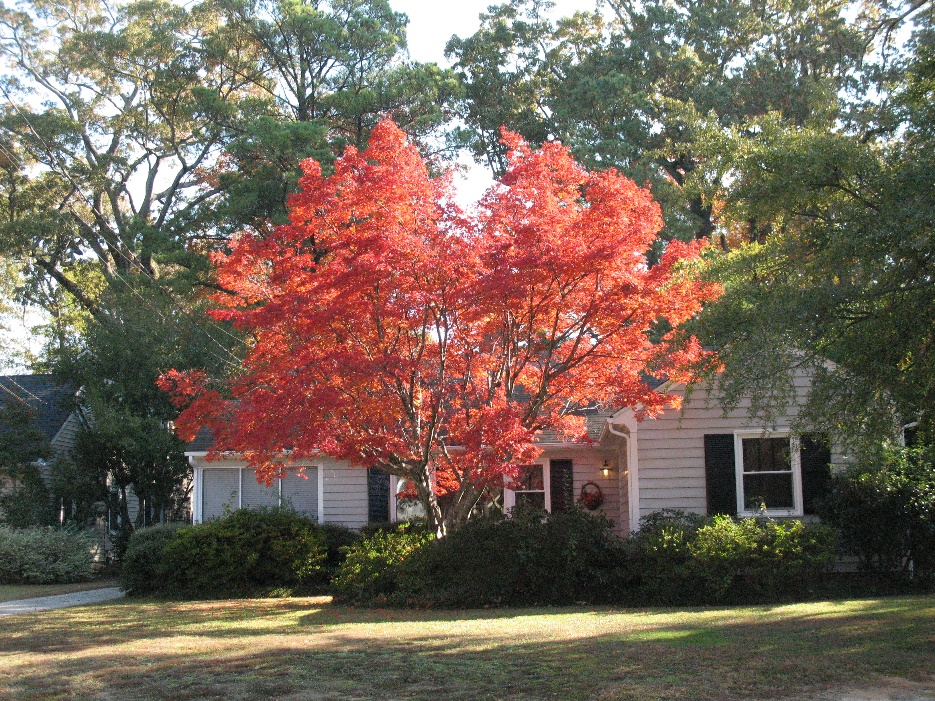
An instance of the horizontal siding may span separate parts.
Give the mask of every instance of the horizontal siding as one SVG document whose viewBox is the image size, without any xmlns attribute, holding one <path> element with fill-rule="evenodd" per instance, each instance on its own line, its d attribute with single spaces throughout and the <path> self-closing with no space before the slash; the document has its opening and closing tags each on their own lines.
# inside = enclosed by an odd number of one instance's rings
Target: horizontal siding
<svg viewBox="0 0 935 701">
<path fill-rule="evenodd" d="M 655 419 L 647 419 L 637 425 L 639 500 L 640 518 L 662 508 L 675 508 L 701 513 L 706 511 L 704 452 L 704 434 L 765 430 L 787 431 L 798 411 L 794 404 L 778 422 L 775 428 L 749 416 L 750 399 L 744 397 L 738 407 L 725 415 L 717 400 L 717 395 L 696 390 L 680 411 L 669 409 Z M 799 373 L 794 380 L 800 404 L 804 403 L 809 385 L 809 378 Z M 832 464 L 844 464 L 844 458 L 832 451 Z"/>
<path fill-rule="evenodd" d="M 367 471 L 362 468 L 350 466 L 346 463 L 328 459 L 323 461 L 324 479 L 324 518 L 325 522 L 342 524 L 351 528 L 358 529 L 367 524 L 369 511 L 368 506 Z"/>
<path fill-rule="evenodd" d="M 615 454 L 607 452 L 603 452 L 593 449 L 573 451 L 545 450 L 538 460 L 566 459 L 573 460 L 573 494 L 576 503 L 579 499 L 582 487 L 586 482 L 593 482 L 599 486 L 604 497 L 604 503 L 593 513 L 602 513 L 614 523 L 614 530 L 619 533 L 625 533 L 629 530 L 626 482 L 621 483 L 625 478 L 617 468 Z M 604 459 L 610 460 L 613 470 L 609 476 L 605 478 L 601 471 Z"/>
</svg>

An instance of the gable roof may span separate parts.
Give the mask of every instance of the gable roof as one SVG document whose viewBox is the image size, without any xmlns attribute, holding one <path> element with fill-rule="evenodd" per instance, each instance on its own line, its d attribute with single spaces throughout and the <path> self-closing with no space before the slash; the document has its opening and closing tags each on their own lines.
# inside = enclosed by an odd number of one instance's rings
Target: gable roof
<svg viewBox="0 0 935 701">
<path fill-rule="evenodd" d="M 36 374 L 32 375 L 16 375 L 0 376 L 0 407 L 6 406 L 7 402 L 16 399 L 24 401 L 37 413 L 36 426 L 47 440 L 52 441 L 74 410 L 74 399 L 76 392 L 75 388 L 57 381 L 52 374 Z"/>
</svg>

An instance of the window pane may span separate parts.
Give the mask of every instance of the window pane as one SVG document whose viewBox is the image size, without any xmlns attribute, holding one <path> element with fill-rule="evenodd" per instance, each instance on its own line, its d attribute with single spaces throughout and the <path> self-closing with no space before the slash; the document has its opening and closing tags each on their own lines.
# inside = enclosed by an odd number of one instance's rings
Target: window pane
<svg viewBox="0 0 935 701">
<path fill-rule="evenodd" d="M 544 490 L 543 465 L 526 465 L 520 467 L 518 476 L 516 482 L 517 490 Z"/>
<path fill-rule="evenodd" d="M 794 508 L 792 473 L 784 474 L 748 474 L 743 477 L 745 508 L 752 510 L 758 510 L 764 503 L 767 509 L 790 509 Z"/>
<path fill-rule="evenodd" d="M 545 510 L 545 496 L 544 492 L 517 492 L 515 496 L 516 506 L 519 507 L 530 507 L 542 510 Z"/>
<path fill-rule="evenodd" d="M 742 442 L 743 446 L 743 469 L 744 473 L 767 471 L 791 471 L 790 441 L 788 437 L 780 438 L 744 438 Z"/>
</svg>

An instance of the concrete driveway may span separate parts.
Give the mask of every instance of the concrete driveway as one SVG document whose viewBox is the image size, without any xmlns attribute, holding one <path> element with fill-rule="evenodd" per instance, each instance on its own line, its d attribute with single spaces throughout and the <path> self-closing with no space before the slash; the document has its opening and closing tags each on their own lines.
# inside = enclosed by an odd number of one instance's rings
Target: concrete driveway
<svg viewBox="0 0 935 701">
<path fill-rule="evenodd" d="M 116 586 L 94 590 L 82 591 L 59 595 L 12 601 L 0 603 L 0 616 L 19 614 L 97 603 L 124 597 L 124 592 Z"/>
</svg>

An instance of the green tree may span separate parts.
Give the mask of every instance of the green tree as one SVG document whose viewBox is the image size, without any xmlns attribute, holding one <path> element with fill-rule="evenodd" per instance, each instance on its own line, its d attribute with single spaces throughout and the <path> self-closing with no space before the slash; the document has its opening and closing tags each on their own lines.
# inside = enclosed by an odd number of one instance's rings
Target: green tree
<svg viewBox="0 0 935 701">
<path fill-rule="evenodd" d="M 228 101 L 218 104 L 213 116 L 231 127 L 232 139 L 228 145 L 229 161 L 218 164 L 218 180 L 227 192 L 225 225 L 233 231 L 246 224 L 260 229 L 286 221 L 285 199 L 294 190 L 300 173 L 299 161 L 311 157 L 328 166 L 348 143 L 363 149 L 372 128 L 382 116 L 389 116 L 415 139 L 432 141 L 448 118 L 447 105 L 459 94 L 460 86 L 452 71 L 406 59 L 406 15 L 393 11 L 386 0 L 338 0 L 327 4 L 314 0 L 209 0 L 204 6 L 217 9 L 224 20 L 210 47 L 227 70 L 243 75 L 252 88 L 235 108 Z"/>
<path fill-rule="evenodd" d="M 484 14 L 479 32 L 467 39 L 452 38 L 447 47 L 467 88 L 460 112 L 468 127 L 461 135 L 494 170 L 502 169 L 503 150 L 496 137 L 503 123 L 535 143 L 554 137 L 571 146 L 576 156 L 591 167 L 616 166 L 639 182 L 650 182 L 665 211 L 667 237 L 704 237 L 716 234 L 716 212 L 723 189 L 730 183 L 730 165 L 737 134 L 755 138 L 755 118 L 774 112 L 791 125 L 829 128 L 845 117 L 839 98 L 847 91 L 860 92 L 859 74 L 866 48 L 862 33 L 841 15 L 848 4 L 839 0 L 765 0 L 757 2 L 651 0 L 642 3 L 608 0 L 609 14 L 581 13 L 554 22 L 547 16 L 551 4 L 542 0 L 513 0 Z"/>
<path fill-rule="evenodd" d="M 57 467 L 57 495 L 75 503 L 74 519 L 81 521 L 93 511 L 94 503 L 108 499 L 120 517 L 124 530 L 180 517 L 189 492 L 191 470 L 184 456 L 184 445 L 170 429 L 177 412 L 155 383 L 159 375 L 172 367 L 209 367 L 217 376 L 227 373 L 235 358 L 232 349 L 240 340 L 201 315 L 202 310 L 196 306 L 187 314 L 179 307 L 163 311 L 159 305 L 166 297 L 161 291 L 143 287 L 136 294 L 105 292 L 102 298 L 107 314 L 88 321 L 80 345 L 57 359 L 54 367 L 60 376 L 81 389 L 81 402 L 91 417 L 79 438 L 72 460 Z M 141 503 L 136 519 L 131 524 L 128 498 L 131 490 Z"/>
<path fill-rule="evenodd" d="M 28 402 L 7 391 L 0 399 L 0 521 L 16 527 L 47 524 L 51 518 L 49 496 L 38 469 L 38 462 L 51 456 L 51 448 L 48 441 L 36 425 L 37 412 Z"/>
<path fill-rule="evenodd" d="M 9 67 L 0 81 L 0 153 L 3 157 L 1 240 L 4 252 L 23 261 L 32 289 L 51 279 L 93 315 L 101 312 L 96 291 L 84 286 L 72 270 L 92 259 L 109 286 L 125 286 L 133 276 L 164 280 L 183 269 L 202 274 L 207 266 L 197 242 L 210 236 L 213 207 L 221 191 L 206 179 L 205 172 L 223 149 L 225 130 L 200 116 L 208 99 L 231 99 L 243 88 L 241 78 L 205 61 L 202 37 L 218 20 L 209 13 L 158 0 L 120 5 L 104 0 L 82 0 L 78 3 L 39 0 L 15 10 L 0 10 L 0 52 Z M 41 295 L 27 296 L 29 300 L 41 301 Z"/>
<path fill-rule="evenodd" d="M 789 130 L 777 120 L 762 120 L 760 139 L 750 142 L 735 162 L 733 188 L 722 215 L 727 222 L 758 221 L 773 232 L 765 243 L 745 246 L 717 260 L 711 271 L 725 285 L 726 293 L 701 316 L 699 333 L 718 348 L 725 367 L 721 383 L 730 404 L 744 394 L 756 396 L 758 409 L 785 405 L 792 396 L 789 371 L 801 367 L 814 373 L 816 381 L 802 417 L 854 442 L 892 438 L 903 424 L 920 421 L 921 435 L 931 441 L 935 407 L 935 285 L 935 212 L 930 184 L 935 180 L 932 49 L 931 8 L 917 14 L 910 50 L 886 91 L 887 100 L 873 110 L 877 127 L 864 133 L 822 129 Z"/>
</svg>

